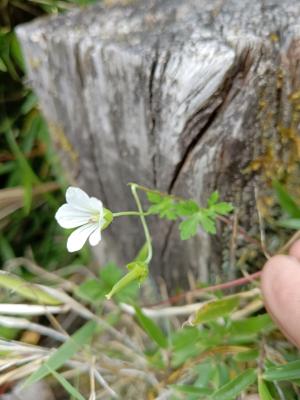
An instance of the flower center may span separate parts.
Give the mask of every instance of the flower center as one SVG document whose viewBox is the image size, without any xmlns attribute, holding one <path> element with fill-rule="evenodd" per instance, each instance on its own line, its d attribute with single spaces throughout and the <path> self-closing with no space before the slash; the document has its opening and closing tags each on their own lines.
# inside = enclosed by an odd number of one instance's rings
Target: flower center
<svg viewBox="0 0 300 400">
<path fill-rule="evenodd" d="M 91 216 L 89 220 L 90 223 L 95 223 L 99 222 L 99 214 L 95 214 L 91 215 Z"/>
</svg>

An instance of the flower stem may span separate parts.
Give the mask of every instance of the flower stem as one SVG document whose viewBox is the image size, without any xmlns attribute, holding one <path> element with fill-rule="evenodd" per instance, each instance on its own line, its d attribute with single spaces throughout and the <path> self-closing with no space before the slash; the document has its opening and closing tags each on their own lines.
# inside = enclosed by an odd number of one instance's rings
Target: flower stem
<svg viewBox="0 0 300 400">
<path fill-rule="evenodd" d="M 140 212 L 134 211 L 123 211 L 125 212 L 120 212 L 112 213 L 113 215 L 113 217 L 130 216 L 141 216 L 141 214 Z M 142 215 L 146 216 L 151 214 L 147 213 L 142 213 Z"/>
<path fill-rule="evenodd" d="M 141 221 L 144 231 L 147 245 L 148 249 L 148 255 L 145 261 L 146 265 L 147 264 L 151 261 L 152 257 L 152 243 L 151 238 L 148 227 L 146 222 L 141 203 L 136 190 L 138 186 L 138 185 L 134 184 L 130 184 L 132 193 L 137 205 L 139 213 L 138 213 L 140 217 Z"/>
<path fill-rule="evenodd" d="M 208 287 L 198 288 L 178 294 L 171 297 L 163 301 L 158 303 L 153 304 L 147 307 L 152 307 L 159 306 L 170 303 L 173 304 L 184 298 L 188 296 L 197 296 L 203 293 L 208 292 L 214 292 L 219 290 L 223 290 L 251 283 L 261 277 L 262 272 L 261 270 L 256 272 L 245 277 L 240 278 L 230 281 L 214 285 Z"/>
</svg>

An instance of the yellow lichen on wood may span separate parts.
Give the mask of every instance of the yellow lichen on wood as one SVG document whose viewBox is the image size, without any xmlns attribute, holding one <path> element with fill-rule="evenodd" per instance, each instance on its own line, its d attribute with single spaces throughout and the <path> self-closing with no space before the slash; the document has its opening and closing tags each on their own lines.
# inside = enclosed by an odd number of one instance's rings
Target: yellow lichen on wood
<svg viewBox="0 0 300 400">
<path fill-rule="evenodd" d="M 74 163 L 78 161 L 79 156 L 72 145 L 62 129 L 59 125 L 54 123 L 49 123 L 49 128 L 55 144 L 69 156 L 69 157 Z"/>
<path fill-rule="evenodd" d="M 274 32 L 270 34 L 269 37 L 272 42 L 278 42 L 280 38 L 279 37 L 276 33 L 274 33 Z"/>
<path fill-rule="evenodd" d="M 260 119 L 261 145 L 259 149 L 263 149 L 258 156 L 254 158 L 244 170 L 243 173 L 254 173 L 260 176 L 261 185 L 260 208 L 264 217 L 267 218 L 272 215 L 272 208 L 274 205 L 274 194 L 271 195 L 272 180 L 277 180 L 282 182 L 292 196 L 296 198 L 300 198 L 300 176 L 299 172 L 300 152 L 300 134 L 299 130 L 300 118 L 300 91 L 295 91 L 290 94 L 287 100 L 290 104 L 290 119 L 289 124 L 282 122 L 278 122 L 278 114 L 269 104 L 268 96 L 264 92 L 258 104 L 258 111 L 261 115 Z M 276 89 L 281 89 L 283 85 L 283 72 L 279 69 L 276 79 Z"/>
</svg>

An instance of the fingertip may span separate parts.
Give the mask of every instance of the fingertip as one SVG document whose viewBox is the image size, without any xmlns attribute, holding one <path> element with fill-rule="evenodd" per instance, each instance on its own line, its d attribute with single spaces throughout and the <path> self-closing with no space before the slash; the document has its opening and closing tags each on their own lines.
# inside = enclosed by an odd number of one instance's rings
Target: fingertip
<svg viewBox="0 0 300 400">
<path fill-rule="evenodd" d="M 296 240 L 298 241 L 295 241 L 289 249 L 289 255 L 295 257 L 299 262 L 300 260 L 300 240 Z"/>
<path fill-rule="evenodd" d="M 273 291 L 274 287 L 274 282 L 278 281 L 278 278 L 283 271 L 283 267 L 285 269 L 287 268 L 285 267 L 290 265 L 292 259 L 290 256 L 282 255 L 277 255 L 270 258 L 265 264 L 262 271 L 261 280 L 261 286 L 263 294 L 269 294 L 269 290 Z"/>
<path fill-rule="evenodd" d="M 274 320 L 280 327 L 285 334 L 296 346 L 300 347 L 300 335 L 299 331 L 300 319 L 300 295 L 299 291 L 300 283 L 300 264 L 295 257 L 284 255 L 277 255 L 268 260 L 263 269 L 261 279 L 261 288 L 266 308 Z"/>
</svg>

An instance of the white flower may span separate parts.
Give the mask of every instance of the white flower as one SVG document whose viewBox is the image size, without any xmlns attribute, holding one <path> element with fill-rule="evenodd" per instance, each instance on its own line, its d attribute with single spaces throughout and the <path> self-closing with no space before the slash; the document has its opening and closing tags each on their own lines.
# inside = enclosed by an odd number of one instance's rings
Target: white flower
<svg viewBox="0 0 300 400">
<path fill-rule="evenodd" d="M 67 241 L 67 248 L 69 252 L 74 252 L 80 250 L 88 239 L 90 244 L 93 246 L 97 245 L 101 239 L 101 230 L 106 224 L 105 211 L 110 211 L 104 209 L 101 201 L 94 197 L 89 197 L 84 191 L 79 188 L 73 187 L 69 187 L 66 192 L 66 203 L 59 208 L 55 215 L 55 217 L 59 225 L 64 228 L 78 228 L 72 232 Z"/>
</svg>

